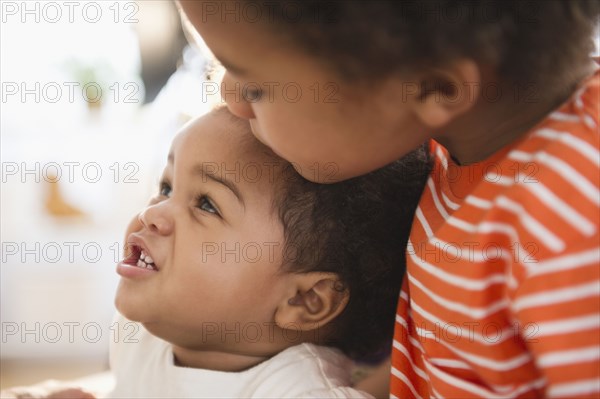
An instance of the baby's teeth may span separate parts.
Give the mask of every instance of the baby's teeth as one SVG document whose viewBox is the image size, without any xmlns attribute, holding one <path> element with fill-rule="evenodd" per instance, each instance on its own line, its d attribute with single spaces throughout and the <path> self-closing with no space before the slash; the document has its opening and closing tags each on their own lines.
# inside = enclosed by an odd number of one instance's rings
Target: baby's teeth
<svg viewBox="0 0 600 399">
<path fill-rule="evenodd" d="M 142 268 L 146 267 L 146 265 L 142 260 L 138 260 L 137 265 L 138 267 L 142 267 Z"/>
<path fill-rule="evenodd" d="M 148 255 L 146 255 L 145 259 L 144 259 L 146 263 L 154 263 L 152 258 Z"/>
<path fill-rule="evenodd" d="M 145 252 L 142 250 L 140 255 L 140 259 L 144 260 L 146 256 Z"/>
</svg>

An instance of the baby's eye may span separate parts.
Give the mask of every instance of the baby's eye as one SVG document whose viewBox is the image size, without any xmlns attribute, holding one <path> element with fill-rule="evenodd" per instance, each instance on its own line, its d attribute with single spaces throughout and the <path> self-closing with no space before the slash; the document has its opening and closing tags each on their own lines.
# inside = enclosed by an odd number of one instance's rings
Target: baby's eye
<svg viewBox="0 0 600 399">
<path fill-rule="evenodd" d="M 169 197 L 172 191 L 172 189 L 169 183 L 165 181 L 162 181 L 159 186 L 159 195 Z"/>
<path fill-rule="evenodd" d="M 220 217 L 221 216 L 218 210 L 210 198 L 206 195 L 200 195 L 197 199 L 197 204 L 196 206 L 200 209 L 206 212 L 214 214 Z"/>
</svg>

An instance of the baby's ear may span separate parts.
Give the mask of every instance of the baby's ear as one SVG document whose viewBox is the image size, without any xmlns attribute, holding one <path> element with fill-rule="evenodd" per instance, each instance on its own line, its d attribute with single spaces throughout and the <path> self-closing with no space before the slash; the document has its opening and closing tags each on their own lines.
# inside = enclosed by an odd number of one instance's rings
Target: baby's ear
<svg viewBox="0 0 600 399">
<path fill-rule="evenodd" d="M 309 331 L 324 326 L 338 316 L 345 308 L 349 299 L 349 290 L 341 282 L 338 276 L 333 273 L 311 272 L 294 276 L 292 286 L 287 297 L 283 299 L 276 311 L 275 322 L 281 329 L 299 329 L 303 331 Z"/>
</svg>

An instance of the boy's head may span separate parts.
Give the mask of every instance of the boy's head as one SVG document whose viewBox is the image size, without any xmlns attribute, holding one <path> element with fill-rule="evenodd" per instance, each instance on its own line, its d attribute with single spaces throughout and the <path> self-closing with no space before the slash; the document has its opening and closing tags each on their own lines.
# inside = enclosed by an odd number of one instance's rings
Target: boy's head
<svg viewBox="0 0 600 399">
<path fill-rule="evenodd" d="M 423 68 L 439 68 L 460 58 L 474 59 L 478 64 L 496 69 L 499 78 L 522 84 L 540 80 L 550 85 L 556 84 L 577 65 L 585 61 L 593 50 L 592 29 L 600 11 L 600 4 L 594 0 L 485 0 L 479 1 L 463 0 L 391 1 L 387 0 L 365 1 L 279 0 L 274 1 L 240 0 L 238 7 L 225 1 L 203 6 L 203 13 L 207 21 L 216 15 L 223 21 L 256 22 L 258 26 L 282 36 L 306 53 L 326 62 L 342 78 L 351 82 L 378 82 L 401 71 L 416 71 Z"/>
<path fill-rule="evenodd" d="M 334 185 L 319 185 L 302 179 L 290 164 L 280 159 L 252 136 L 248 124 L 221 108 L 191 123 L 175 138 L 157 194 L 150 203 L 131 223 L 127 232 L 127 257 L 116 269 L 122 277 L 116 297 L 117 308 L 129 319 L 142 322 L 149 331 L 173 344 L 176 356 L 190 360 L 196 352 L 213 352 L 243 355 L 248 359 L 269 357 L 287 347 L 304 342 L 334 345 L 353 355 L 361 355 L 378 350 L 390 339 L 398 287 L 403 274 L 404 250 L 415 206 L 427 172 L 423 153 L 416 154 L 408 161 L 395 163 L 374 174 Z"/>
<path fill-rule="evenodd" d="M 449 0 L 415 1 L 191 1 L 181 0 L 180 4 L 186 16 L 227 71 L 223 80 L 222 94 L 232 113 L 251 120 L 254 134 L 282 157 L 301 166 L 300 172 L 309 180 L 323 179 L 326 173 L 308 174 L 310 165 L 334 162 L 339 166 L 336 181 L 370 172 L 397 159 L 432 137 L 441 142 L 460 160 L 475 162 L 490 154 L 485 153 L 478 159 L 461 155 L 454 147 L 467 146 L 484 134 L 500 135 L 494 127 L 537 106 L 531 117 L 538 118 L 562 101 L 584 73 L 582 68 L 592 48 L 591 35 L 600 7 L 596 0 L 467 1 Z M 482 148 L 507 144 L 492 137 L 470 148 L 469 152 L 485 152 Z M 523 127 L 529 120 L 514 124 Z"/>
</svg>

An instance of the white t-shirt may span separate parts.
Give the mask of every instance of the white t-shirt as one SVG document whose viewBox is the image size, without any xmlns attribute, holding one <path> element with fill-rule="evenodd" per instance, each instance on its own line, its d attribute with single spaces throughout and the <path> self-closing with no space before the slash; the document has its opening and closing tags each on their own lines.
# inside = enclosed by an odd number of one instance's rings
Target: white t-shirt
<svg viewBox="0 0 600 399">
<path fill-rule="evenodd" d="M 120 339 L 115 343 L 111 343 L 110 360 L 116 383 L 114 390 L 107 397 L 114 398 L 223 398 L 288 398 L 292 397 L 331 398 L 370 398 L 371 396 L 350 387 L 350 372 L 353 363 L 336 349 L 308 344 L 303 344 L 291 347 L 271 358 L 247 370 L 240 372 L 227 372 L 175 366 L 171 344 L 149 333 L 138 323 L 129 322 L 121 317 L 120 321 L 133 333 L 135 327 L 135 334 L 129 339 Z"/>
</svg>

